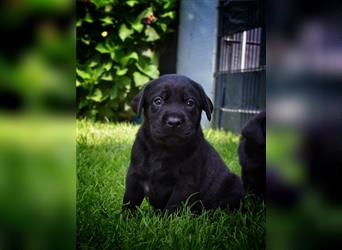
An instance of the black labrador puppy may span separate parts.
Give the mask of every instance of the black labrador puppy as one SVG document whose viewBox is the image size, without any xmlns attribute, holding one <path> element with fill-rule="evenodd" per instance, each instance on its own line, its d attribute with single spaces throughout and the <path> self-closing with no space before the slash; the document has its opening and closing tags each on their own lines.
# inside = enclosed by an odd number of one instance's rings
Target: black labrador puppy
<svg viewBox="0 0 342 250">
<path fill-rule="evenodd" d="M 240 202 L 244 194 L 242 182 L 238 176 L 230 172 L 225 164 L 213 147 L 204 139 L 200 124 L 202 110 L 204 110 L 208 119 L 210 120 L 213 107 L 212 103 L 199 84 L 184 76 L 176 75 L 166 75 L 150 82 L 133 100 L 133 109 L 139 114 L 144 110 L 144 122 L 137 134 L 131 153 L 131 160 L 126 179 L 126 188 L 123 203 L 123 208 L 133 211 L 138 207 L 146 196 L 154 209 L 172 213 L 178 210 L 183 203 L 187 203 L 195 213 L 203 209 L 224 208 L 234 209 L 240 207 Z"/>
<path fill-rule="evenodd" d="M 242 178 L 245 190 L 253 193 L 257 196 L 263 199 L 273 206 L 289 207 L 296 204 L 297 201 L 301 194 L 301 190 L 292 186 L 284 180 L 282 176 L 275 166 L 267 168 L 266 163 L 266 112 L 261 112 L 249 121 L 242 130 L 238 152 L 240 164 L 242 168 Z"/>
<path fill-rule="evenodd" d="M 250 191 L 260 197 L 265 197 L 266 173 L 266 112 L 261 112 L 250 120 L 242 130 L 240 142 L 238 150 L 239 159 L 242 170 L 242 178 L 245 189 Z"/>
</svg>

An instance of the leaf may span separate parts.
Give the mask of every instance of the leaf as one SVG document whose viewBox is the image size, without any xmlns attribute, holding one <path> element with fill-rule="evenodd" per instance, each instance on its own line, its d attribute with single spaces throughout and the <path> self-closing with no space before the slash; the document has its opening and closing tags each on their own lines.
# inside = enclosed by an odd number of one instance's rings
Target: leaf
<svg viewBox="0 0 342 250">
<path fill-rule="evenodd" d="M 117 99 L 116 98 L 118 95 L 118 90 L 114 85 L 114 89 L 113 87 L 110 97 L 111 100 Z"/>
<path fill-rule="evenodd" d="M 157 66 L 155 65 L 147 65 L 143 68 L 141 67 L 137 64 L 136 64 L 139 70 L 153 79 L 154 79 L 158 78 L 159 74 L 160 74 Z"/>
<path fill-rule="evenodd" d="M 112 61 L 109 61 L 105 63 L 104 62 L 103 66 L 106 71 L 109 71 L 112 67 L 113 64 Z"/>
<path fill-rule="evenodd" d="M 94 53 L 96 54 L 92 54 L 94 55 L 90 58 L 89 59 L 87 62 L 87 68 L 93 68 L 101 64 L 102 64 L 102 60 L 101 57 L 102 59 L 101 55 Z"/>
<path fill-rule="evenodd" d="M 144 26 L 141 21 L 142 20 L 138 18 L 136 19 L 135 20 L 130 22 L 131 25 L 133 29 L 140 33 L 143 29 L 144 27 Z"/>
<path fill-rule="evenodd" d="M 171 19 L 175 19 L 176 14 L 175 11 L 171 11 L 167 12 L 159 16 L 163 18 L 168 17 Z"/>
<path fill-rule="evenodd" d="M 144 55 L 146 57 L 151 58 L 154 52 L 149 48 L 147 49 L 146 49 L 142 51 L 142 55 Z"/>
<path fill-rule="evenodd" d="M 115 0 L 112 2 L 113 3 L 111 4 L 109 4 L 105 5 L 104 11 L 107 13 L 111 12 L 113 8 L 113 5 L 111 5 L 116 3 L 115 2 Z"/>
<path fill-rule="evenodd" d="M 116 83 L 122 88 L 126 88 L 126 86 L 130 85 L 132 81 L 129 77 L 125 76 L 121 76 L 116 78 Z"/>
<path fill-rule="evenodd" d="M 131 59 L 138 60 L 139 58 L 137 53 L 135 52 L 132 52 L 128 53 L 128 54 L 124 56 L 119 59 L 120 64 L 124 67 L 127 65 L 130 60 Z"/>
<path fill-rule="evenodd" d="M 169 1 L 165 1 L 164 8 L 164 9 L 168 9 L 174 7 L 175 7 L 176 1 L 178 0 L 167 0 Z"/>
<path fill-rule="evenodd" d="M 134 30 L 128 29 L 126 25 L 127 24 L 122 24 L 119 29 L 119 36 L 122 41 L 124 41 L 134 33 Z"/>
<path fill-rule="evenodd" d="M 140 33 L 143 30 L 144 26 L 142 23 L 142 19 L 147 17 L 153 14 L 153 11 L 151 7 L 149 7 L 142 11 L 137 17 L 130 20 L 129 22 L 134 30 L 135 30 Z"/>
<path fill-rule="evenodd" d="M 89 67 L 91 68 L 97 66 L 98 64 L 98 62 L 93 60 L 93 61 L 90 62 L 88 66 Z"/>
<path fill-rule="evenodd" d="M 81 40 L 81 41 L 87 45 L 91 44 L 90 43 L 90 40 L 88 40 L 82 37 Z"/>
<path fill-rule="evenodd" d="M 96 85 L 98 83 L 97 81 L 104 72 L 104 67 L 105 66 L 101 65 L 100 66 L 93 69 L 92 68 L 91 72 L 92 79 Z"/>
<path fill-rule="evenodd" d="M 110 54 L 111 59 L 117 62 L 119 62 L 119 59 L 123 57 L 123 54 L 121 46 L 117 45 L 116 46 L 112 40 L 113 39 L 106 39 L 105 43 L 100 43 L 94 48 L 102 54 Z"/>
<path fill-rule="evenodd" d="M 76 25 L 76 27 L 81 27 L 82 25 L 82 19 L 78 19 L 80 20 L 77 20 Z"/>
<path fill-rule="evenodd" d="M 83 99 L 79 102 L 78 107 L 79 110 L 87 106 L 88 105 L 88 101 Z"/>
<path fill-rule="evenodd" d="M 147 37 L 146 41 L 152 42 L 153 41 L 160 39 L 160 37 L 153 27 L 148 26 L 145 30 L 145 34 Z"/>
<path fill-rule="evenodd" d="M 153 79 L 154 79 L 158 78 L 159 74 L 159 71 L 157 65 L 151 64 L 151 61 L 146 58 L 142 57 L 141 56 L 136 64 L 137 68 L 142 72 Z"/>
<path fill-rule="evenodd" d="M 124 109 L 126 112 L 130 110 L 131 110 L 131 106 L 126 103 L 125 102 Z"/>
<path fill-rule="evenodd" d="M 113 79 L 113 77 L 111 73 L 109 72 L 107 72 L 103 74 L 101 78 L 103 80 L 108 81 L 112 81 Z"/>
<path fill-rule="evenodd" d="M 126 74 L 128 70 L 128 68 L 121 68 L 118 66 L 114 66 L 114 67 L 116 70 L 116 75 L 121 76 Z"/>
<path fill-rule="evenodd" d="M 90 99 L 96 102 L 101 102 L 102 98 L 102 91 L 100 89 L 96 88 L 93 94 L 89 97 L 87 98 Z"/>
<path fill-rule="evenodd" d="M 86 22 L 91 23 L 93 23 L 93 20 L 90 14 L 90 13 L 87 12 L 83 20 Z"/>
<path fill-rule="evenodd" d="M 143 55 L 146 57 L 148 57 L 150 60 L 150 64 L 153 64 L 157 66 L 159 65 L 158 57 L 156 52 L 151 50 L 149 47 L 148 49 L 143 51 L 142 54 Z"/>
<path fill-rule="evenodd" d="M 146 76 L 137 71 L 133 73 L 133 78 L 136 86 L 138 87 L 142 87 L 143 85 L 149 81 L 149 78 Z"/>
<path fill-rule="evenodd" d="M 116 62 L 119 63 L 121 58 L 125 55 L 124 54 L 122 50 L 115 50 L 117 51 L 112 51 L 110 54 L 111 59 Z"/>
<path fill-rule="evenodd" d="M 127 0 L 126 3 L 128 6 L 133 7 L 134 5 L 138 3 L 138 1 L 136 0 Z"/>
<path fill-rule="evenodd" d="M 165 23 L 161 23 L 160 26 L 164 33 L 165 32 L 167 31 L 167 25 Z"/>
<path fill-rule="evenodd" d="M 132 79 L 130 77 L 126 76 L 117 76 L 114 81 L 115 83 L 114 87 L 118 90 L 118 94 L 117 98 L 120 99 L 124 98 L 123 94 L 127 92 L 127 89 L 129 92 L 132 83 Z"/>
<path fill-rule="evenodd" d="M 113 25 L 113 20 L 110 16 L 106 16 L 106 17 L 100 19 L 102 22 L 102 26 Z"/>
<path fill-rule="evenodd" d="M 91 0 L 89 1 L 96 5 L 97 8 L 99 8 L 103 7 L 109 3 L 111 2 L 107 0 Z"/>
<path fill-rule="evenodd" d="M 95 49 L 101 53 L 103 54 L 107 53 L 111 53 L 111 51 L 107 46 L 106 44 L 100 43 L 96 45 Z"/>
<path fill-rule="evenodd" d="M 139 14 L 137 20 L 138 18 L 141 22 L 142 19 L 147 17 L 153 14 L 153 10 L 152 7 L 148 7 Z"/>
<path fill-rule="evenodd" d="M 81 70 L 77 68 L 76 69 L 76 74 L 83 79 L 90 79 L 91 77 L 91 76 L 88 72 Z"/>
</svg>

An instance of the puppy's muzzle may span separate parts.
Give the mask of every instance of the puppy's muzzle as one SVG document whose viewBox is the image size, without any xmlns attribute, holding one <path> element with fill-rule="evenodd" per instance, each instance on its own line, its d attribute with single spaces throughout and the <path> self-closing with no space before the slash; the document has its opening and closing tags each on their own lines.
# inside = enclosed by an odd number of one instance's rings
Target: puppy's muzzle
<svg viewBox="0 0 342 250">
<path fill-rule="evenodd" d="M 165 127 L 174 129 L 179 128 L 181 127 L 185 120 L 183 116 L 176 114 L 171 114 L 164 116 L 163 122 L 164 120 L 164 125 Z"/>
<path fill-rule="evenodd" d="M 178 117 L 170 116 L 172 117 L 168 117 L 166 121 L 166 126 L 172 128 L 176 128 L 181 126 L 182 122 L 180 118 Z"/>
</svg>

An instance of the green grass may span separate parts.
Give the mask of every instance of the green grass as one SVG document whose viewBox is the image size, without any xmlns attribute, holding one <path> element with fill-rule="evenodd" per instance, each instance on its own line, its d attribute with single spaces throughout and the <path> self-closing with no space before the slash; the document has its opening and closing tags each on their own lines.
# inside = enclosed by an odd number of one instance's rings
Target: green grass
<svg viewBox="0 0 342 250">
<path fill-rule="evenodd" d="M 138 213 L 132 217 L 122 214 L 120 209 L 124 191 L 124 184 L 125 176 L 129 162 L 131 147 L 135 137 L 138 127 L 127 124 L 114 124 L 94 123 L 82 120 L 77 122 L 77 247 L 83 249 L 212 249 L 265 249 L 265 206 L 252 198 L 247 197 L 241 210 L 233 213 L 218 210 L 213 214 L 204 213 L 196 216 L 191 214 L 185 207 L 177 217 L 173 215 L 168 217 L 154 214 L 152 209 L 145 200 Z M 238 135 L 210 129 L 205 131 L 205 136 L 215 148 L 234 172 L 240 174 L 240 168 L 237 157 Z"/>
</svg>

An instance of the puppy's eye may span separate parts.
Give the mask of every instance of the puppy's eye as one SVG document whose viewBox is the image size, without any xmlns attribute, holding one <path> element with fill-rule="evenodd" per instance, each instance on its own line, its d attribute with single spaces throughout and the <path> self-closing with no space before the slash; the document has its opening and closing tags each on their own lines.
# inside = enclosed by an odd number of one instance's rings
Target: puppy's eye
<svg viewBox="0 0 342 250">
<path fill-rule="evenodd" d="M 187 106 L 192 107 L 193 107 L 195 103 L 194 100 L 190 99 L 187 99 L 186 104 Z"/>
<path fill-rule="evenodd" d="M 159 106 L 163 104 L 164 100 L 160 97 L 156 97 L 155 99 L 154 97 L 153 103 L 157 106 Z"/>
</svg>

